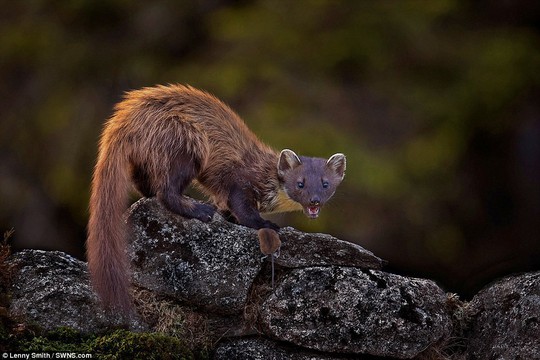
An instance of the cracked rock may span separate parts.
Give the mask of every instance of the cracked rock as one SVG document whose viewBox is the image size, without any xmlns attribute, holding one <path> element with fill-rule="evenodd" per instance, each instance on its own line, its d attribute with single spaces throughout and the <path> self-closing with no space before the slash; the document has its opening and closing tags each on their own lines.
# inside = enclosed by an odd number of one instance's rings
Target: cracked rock
<svg viewBox="0 0 540 360">
<path fill-rule="evenodd" d="M 11 256 L 10 262 L 15 268 L 11 291 L 10 317 L 27 323 L 33 323 L 46 330 L 50 330 L 60 327 L 69 327 L 87 333 L 96 332 L 122 323 L 123 319 L 107 314 L 100 308 L 97 297 L 90 287 L 87 268 L 85 263 L 59 251 L 24 250 Z M 133 323 L 134 327 L 139 326 Z"/>
<path fill-rule="evenodd" d="M 367 354 L 400 358 L 412 358 L 430 346 L 446 338 L 449 334 L 451 324 L 449 315 L 446 310 L 446 294 L 430 280 L 408 278 L 379 271 L 347 267 L 312 267 L 291 271 L 262 305 L 260 320 L 264 332 L 274 338 L 312 349 L 327 352 Z"/>
<path fill-rule="evenodd" d="M 536 272 L 505 278 L 485 288 L 474 297 L 469 306 L 471 320 L 468 351 L 468 359 L 540 359 L 540 272 Z"/>
<path fill-rule="evenodd" d="M 133 282 L 137 285 L 163 295 L 172 297 L 213 312 L 224 314 L 241 313 L 246 301 L 251 284 L 261 269 L 261 256 L 259 252 L 256 232 L 252 229 L 235 225 L 224 220 L 217 214 L 212 222 L 206 223 L 194 219 L 188 220 L 165 209 L 154 199 L 141 199 L 131 207 L 128 220 L 131 224 L 133 236 L 129 253 L 133 271 Z"/>
<path fill-rule="evenodd" d="M 132 264 L 134 284 L 142 287 L 218 313 L 227 314 L 239 313 L 243 310 L 252 283 L 261 270 L 262 265 L 257 233 L 254 229 L 232 224 L 216 214 L 211 222 L 206 223 L 196 220 L 188 220 L 167 210 L 155 199 L 141 199 L 131 207 L 128 218 L 132 231 L 132 239 L 129 254 Z M 284 228 L 278 233 L 282 241 L 281 254 L 276 260 L 276 264 L 285 267 L 300 267 L 320 265 L 339 265 L 378 269 L 382 267 L 384 261 L 358 245 L 343 241 L 325 234 L 311 234 L 303 233 L 292 228 Z"/>
</svg>

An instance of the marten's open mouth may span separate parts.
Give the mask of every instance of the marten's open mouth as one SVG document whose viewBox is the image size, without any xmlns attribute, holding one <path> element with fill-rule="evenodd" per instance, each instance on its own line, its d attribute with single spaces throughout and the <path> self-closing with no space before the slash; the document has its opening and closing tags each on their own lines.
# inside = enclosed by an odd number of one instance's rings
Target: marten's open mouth
<svg viewBox="0 0 540 360">
<path fill-rule="evenodd" d="M 314 219 L 318 217 L 320 210 L 320 206 L 306 206 L 305 208 L 305 212 L 308 217 L 312 219 Z"/>
</svg>

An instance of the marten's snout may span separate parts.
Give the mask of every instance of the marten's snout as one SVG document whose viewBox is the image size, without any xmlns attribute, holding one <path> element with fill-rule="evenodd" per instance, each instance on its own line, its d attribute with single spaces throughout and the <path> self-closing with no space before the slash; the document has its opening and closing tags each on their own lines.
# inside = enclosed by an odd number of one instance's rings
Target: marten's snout
<svg viewBox="0 0 540 360">
<path fill-rule="evenodd" d="M 307 216 L 313 219 L 317 218 L 320 212 L 321 200 L 319 196 L 312 196 L 310 199 L 309 204 L 306 208 L 305 206 L 305 212 Z"/>
</svg>

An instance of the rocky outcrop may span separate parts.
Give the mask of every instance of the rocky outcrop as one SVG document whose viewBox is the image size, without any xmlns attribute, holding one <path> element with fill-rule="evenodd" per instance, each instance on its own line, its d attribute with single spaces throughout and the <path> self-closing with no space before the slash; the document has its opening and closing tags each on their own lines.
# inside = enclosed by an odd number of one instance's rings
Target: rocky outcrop
<svg viewBox="0 0 540 360">
<path fill-rule="evenodd" d="M 449 335 L 450 319 L 446 306 L 446 294 L 431 281 L 403 277 L 378 271 L 347 267 L 311 267 L 293 271 L 283 278 L 278 287 L 262 304 L 260 320 L 264 333 L 272 337 L 309 348 L 326 352 L 368 354 L 401 358 L 411 358 Z"/>
<path fill-rule="evenodd" d="M 234 314 L 242 311 L 248 299 L 248 294 L 256 278 L 260 276 L 266 260 L 259 251 L 257 231 L 225 221 L 217 213 L 213 222 L 205 223 L 194 220 L 187 221 L 163 208 L 157 201 L 150 199 L 142 199 L 131 207 L 129 218 L 132 230 L 132 241 L 129 253 L 133 267 L 133 282 L 139 286 L 177 299 L 206 310 L 224 314 Z M 290 267 L 326 266 L 335 265 L 354 266 L 367 269 L 380 269 L 384 262 L 362 247 L 322 234 L 305 234 L 288 227 L 279 232 L 283 245 L 275 264 Z"/>
<path fill-rule="evenodd" d="M 253 360 L 267 360 L 272 359 L 287 360 L 330 360 L 351 359 L 350 356 L 344 356 L 327 354 L 311 351 L 294 346 L 290 344 L 278 343 L 271 340 L 259 337 L 244 337 L 222 341 L 217 347 L 214 354 L 214 360 L 248 359 Z M 367 357 L 357 358 L 355 359 L 367 359 Z"/>
<path fill-rule="evenodd" d="M 467 304 L 450 306 L 447 295 L 433 281 L 396 275 L 383 270 L 384 261 L 361 247 L 323 234 L 308 234 L 286 227 L 279 232 L 282 243 L 281 254 L 275 261 L 275 285 L 272 289 L 269 261 L 260 255 L 257 231 L 227 222 L 218 215 L 209 223 L 184 219 L 165 210 L 155 200 L 143 199 L 133 205 L 127 215 L 131 241 L 127 252 L 132 264 L 132 282 L 140 293 L 152 294 L 153 301 L 165 301 L 167 305 L 141 307 L 141 300 L 136 299 L 142 319 L 134 319 L 129 326 L 138 330 L 163 330 L 152 309 L 166 309 L 165 318 L 173 324 L 177 306 L 192 312 L 182 314 L 182 320 L 191 317 L 193 324 L 199 323 L 205 331 L 218 333 L 219 341 L 213 355 L 215 359 L 336 359 L 351 358 L 360 359 L 383 358 L 396 359 L 427 358 L 427 354 L 454 354 L 461 359 L 522 358 L 532 359 L 539 358 L 540 273 L 527 274 L 503 280 L 488 287 Z M 10 262 L 15 268 L 8 315 L 18 322 L 30 322 L 46 329 L 64 326 L 91 333 L 119 325 L 123 319 L 101 310 L 89 285 L 86 264 L 62 253 L 27 250 L 12 256 Z M 457 350 L 444 351 L 450 340 L 456 337 L 456 328 L 466 344 Z"/>
<path fill-rule="evenodd" d="M 471 319 L 467 354 L 469 359 L 540 359 L 540 272 L 519 275 L 503 279 L 487 287 L 476 295 L 469 305 L 469 315 Z"/>
<path fill-rule="evenodd" d="M 242 311 L 247 300 L 249 289 L 261 269 L 261 256 L 258 250 L 256 233 L 250 229 L 234 225 L 221 219 L 208 223 L 193 220 L 185 221 L 180 217 L 170 213 L 153 200 L 141 200 L 130 209 L 129 221 L 132 225 L 133 235 L 129 255 L 132 263 L 133 281 L 136 285 L 171 297 L 206 310 L 222 314 L 236 314 Z"/>
<path fill-rule="evenodd" d="M 121 319 L 104 313 L 98 305 L 98 301 L 89 284 L 87 267 L 85 263 L 61 252 L 53 251 L 25 250 L 12 256 L 10 261 L 15 270 L 11 290 L 10 317 L 20 323 L 35 324 L 46 330 L 51 330 L 61 326 L 68 327 L 87 333 L 102 331 L 107 328 L 121 323 Z"/>
</svg>

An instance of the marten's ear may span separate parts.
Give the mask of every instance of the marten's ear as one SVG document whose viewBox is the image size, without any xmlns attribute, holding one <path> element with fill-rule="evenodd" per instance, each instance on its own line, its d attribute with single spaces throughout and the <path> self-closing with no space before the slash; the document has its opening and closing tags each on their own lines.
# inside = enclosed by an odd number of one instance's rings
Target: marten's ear
<svg viewBox="0 0 540 360">
<path fill-rule="evenodd" d="M 335 173 L 342 179 L 344 178 L 346 167 L 346 159 L 345 155 L 341 153 L 338 153 L 333 155 L 327 160 L 326 167 Z"/>
<path fill-rule="evenodd" d="M 279 175 L 282 176 L 288 171 L 293 169 L 302 164 L 298 156 L 293 151 L 288 149 L 283 149 L 280 154 L 277 166 Z"/>
</svg>

